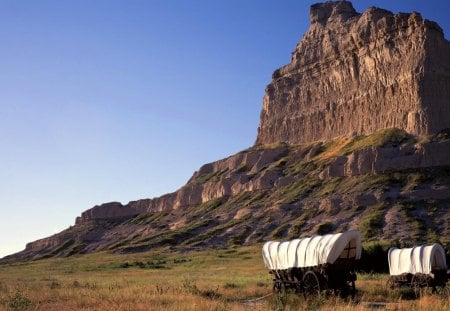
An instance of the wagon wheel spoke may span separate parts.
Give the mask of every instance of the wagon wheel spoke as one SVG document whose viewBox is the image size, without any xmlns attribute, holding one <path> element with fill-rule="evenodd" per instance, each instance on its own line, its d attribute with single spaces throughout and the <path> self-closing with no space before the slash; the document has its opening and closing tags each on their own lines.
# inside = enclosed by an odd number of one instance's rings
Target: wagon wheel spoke
<svg viewBox="0 0 450 311">
<path fill-rule="evenodd" d="M 280 289 L 280 285 L 279 281 L 275 280 L 273 283 L 273 293 L 279 293 Z"/>
<path fill-rule="evenodd" d="M 422 295 L 428 290 L 429 284 L 428 276 L 419 274 L 414 274 L 411 280 L 411 286 L 416 296 L 420 296 Z"/>
<path fill-rule="evenodd" d="M 279 280 L 275 280 L 273 286 L 273 293 L 279 294 L 280 293 L 284 293 L 286 289 L 284 284 L 283 282 Z"/>
<path fill-rule="evenodd" d="M 355 281 L 351 280 L 353 281 L 347 281 L 347 283 L 349 294 L 352 299 L 354 299 L 356 294 L 356 290 Z"/>
<path fill-rule="evenodd" d="M 412 288 L 414 292 L 416 297 L 419 297 L 421 294 L 421 283 L 420 276 L 418 275 L 413 275 L 413 276 L 411 280 L 411 288 Z"/>
<path fill-rule="evenodd" d="M 312 271 L 308 271 L 304 274 L 303 279 L 303 287 L 305 296 L 312 295 L 319 295 L 320 293 L 320 283 L 318 278 L 316 274 Z"/>
<path fill-rule="evenodd" d="M 302 291 L 301 280 L 296 276 L 294 276 L 294 284 L 295 292 L 297 293 L 301 293 Z"/>
</svg>

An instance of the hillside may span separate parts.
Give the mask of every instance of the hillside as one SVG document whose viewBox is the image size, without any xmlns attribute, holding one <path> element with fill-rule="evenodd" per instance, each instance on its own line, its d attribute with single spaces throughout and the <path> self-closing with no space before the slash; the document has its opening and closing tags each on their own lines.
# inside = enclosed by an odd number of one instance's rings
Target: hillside
<svg viewBox="0 0 450 311">
<path fill-rule="evenodd" d="M 428 138 L 428 141 L 417 142 L 415 137 L 396 129 L 387 129 L 372 135 L 338 139 L 325 143 L 317 143 L 293 146 L 285 144 L 261 147 L 256 146 L 225 159 L 205 165 L 196 172 L 185 186 L 175 193 L 166 195 L 166 200 L 154 199 L 158 203 L 179 199 L 188 206 L 148 204 L 150 200 L 135 201 L 123 206 L 119 203 L 108 203 L 94 208 L 77 219 L 77 224 L 51 237 L 28 244 L 26 250 L 5 259 L 32 259 L 108 250 L 121 253 L 142 251 L 154 248 L 189 250 L 207 247 L 220 247 L 236 245 L 248 245 L 271 239 L 285 239 L 299 236 L 340 231 L 350 229 L 361 229 L 365 241 L 386 240 L 404 245 L 419 242 L 439 241 L 450 244 L 450 161 L 450 141 L 448 131 Z M 152 206 L 158 210 L 138 212 L 138 206 Z M 124 211 L 120 217 L 100 211 Z M 200 203 L 201 198 L 207 197 L 207 201 Z"/>
<path fill-rule="evenodd" d="M 53 236 L 29 243 L 24 251 L 4 258 L 3 262 L 83 254 L 104 250 L 120 253 L 138 252 L 156 248 L 167 250 L 190 250 L 238 245 L 251 245 L 271 239 L 286 239 L 306 235 L 330 233 L 351 229 L 361 229 L 365 242 L 383 240 L 400 245 L 439 241 L 450 246 L 450 98 L 448 84 L 450 80 L 450 43 L 444 39 L 442 31 L 436 23 L 422 19 L 418 13 L 394 14 L 374 7 L 359 15 L 348 1 L 328 2 L 311 6 L 311 26 L 294 52 L 291 64 L 275 71 L 272 82 L 266 89 L 256 144 L 248 149 L 224 159 L 202 166 L 180 190 L 156 198 L 137 200 L 124 205 L 117 202 L 105 203 L 84 211 L 71 227 Z M 323 49 L 312 48 L 319 41 L 323 43 Z"/>
</svg>

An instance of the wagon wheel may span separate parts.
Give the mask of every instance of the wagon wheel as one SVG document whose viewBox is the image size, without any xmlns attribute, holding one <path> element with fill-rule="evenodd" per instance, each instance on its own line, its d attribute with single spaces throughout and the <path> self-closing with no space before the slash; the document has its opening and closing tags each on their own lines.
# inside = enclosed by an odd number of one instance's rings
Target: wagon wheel
<svg viewBox="0 0 450 311">
<path fill-rule="evenodd" d="M 285 284 L 279 280 L 275 280 L 273 286 L 273 292 L 277 294 L 280 293 L 284 293 L 286 290 Z"/>
<path fill-rule="evenodd" d="M 411 283 L 411 288 L 413 289 L 416 296 L 420 296 L 423 295 L 424 291 L 429 287 L 428 277 L 426 275 L 416 274 L 412 276 Z"/>
<path fill-rule="evenodd" d="M 305 297 L 310 296 L 319 295 L 320 293 L 320 284 L 319 280 L 317 276 L 314 272 L 310 270 L 305 273 L 303 277 L 303 285 L 304 293 Z"/>
</svg>

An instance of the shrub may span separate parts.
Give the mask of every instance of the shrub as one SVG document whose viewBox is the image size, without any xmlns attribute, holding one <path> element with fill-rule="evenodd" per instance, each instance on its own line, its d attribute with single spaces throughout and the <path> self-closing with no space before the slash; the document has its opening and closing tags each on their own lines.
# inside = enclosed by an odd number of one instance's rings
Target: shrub
<svg viewBox="0 0 450 311">
<path fill-rule="evenodd" d="M 224 284 L 224 288 L 227 289 L 232 289 L 240 287 L 240 286 L 234 283 L 230 283 L 228 282 Z"/>
<path fill-rule="evenodd" d="M 287 231 L 289 227 L 289 224 L 285 224 L 280 226 L 279 227 L 272 231 L 271 236 L 275 239 L 280 239 L 286 236 Z"/>
<path fill-rule="evenodd" d="M 18 290 L 17 290 L 14 296 L 10 298 L 9 303 L 9 307 L 13 310 L 17 311 L 22 310 L 27 310 L 28 308 L 31 304 L 31 300 L 24 295 L 23 293 Z"/>
<path fill-rule="evenodd" d="M 200 293 L 200 292 L 194 281 L 189 279 L 183 279 L 182 281 L 182 285 L 185 291 L 186 292 L 190 294 L 197 295 Z"/>
<path fill-rule="evenodd" d="M 361 258 L 358 263 L 358 270 L 366 272 L 377 273 L 385 273 L 389 272 L 388 256 L 388 252 L 389 248 L 393 245 L 386 241 L 375 242 L 367 243 L 363 245 L 362 254 Z"/>
<path fill-rule="evenodd" d="M 328 222 L 327 222 L 320 224 L 317 228 L 316 232 L 318 233 L 316 234 L 322 235 L 332 233 L 334 229 L 334 225 Z"/>
<path fill-rule="evenodd" d="M 221 298 L 221 295 L 218 290 L 219 290 L 218 286 L 215 290 L 209 289 L 201 291 L 200 294 L 203 297 L 209 299 L 217 299 Z"/>
</svg>

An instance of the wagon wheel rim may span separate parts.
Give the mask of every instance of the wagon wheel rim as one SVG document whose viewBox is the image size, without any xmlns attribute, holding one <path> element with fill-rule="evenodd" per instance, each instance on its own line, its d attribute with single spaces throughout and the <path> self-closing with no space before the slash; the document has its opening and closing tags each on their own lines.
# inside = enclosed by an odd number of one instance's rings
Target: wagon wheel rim
<svg viewBox="0 0 450 311">
<path fill-rule="evenodd" d="M 284 283 L 280 282 L 282 281 L 277 280 L 275 282 L 274 280 L 273 289 L 273 293 L 277 294 L 282 293 L 286 290 L 285 289 Z"/>
<path fill-rule="evenodd" d="M 307 295 L 319 295 L 320 293 L 320 283 L 318 278 L 316 274 L 312 271 L 307 271 L 303 277 L 303 282 L 304 294 Z"/>
</svg>

